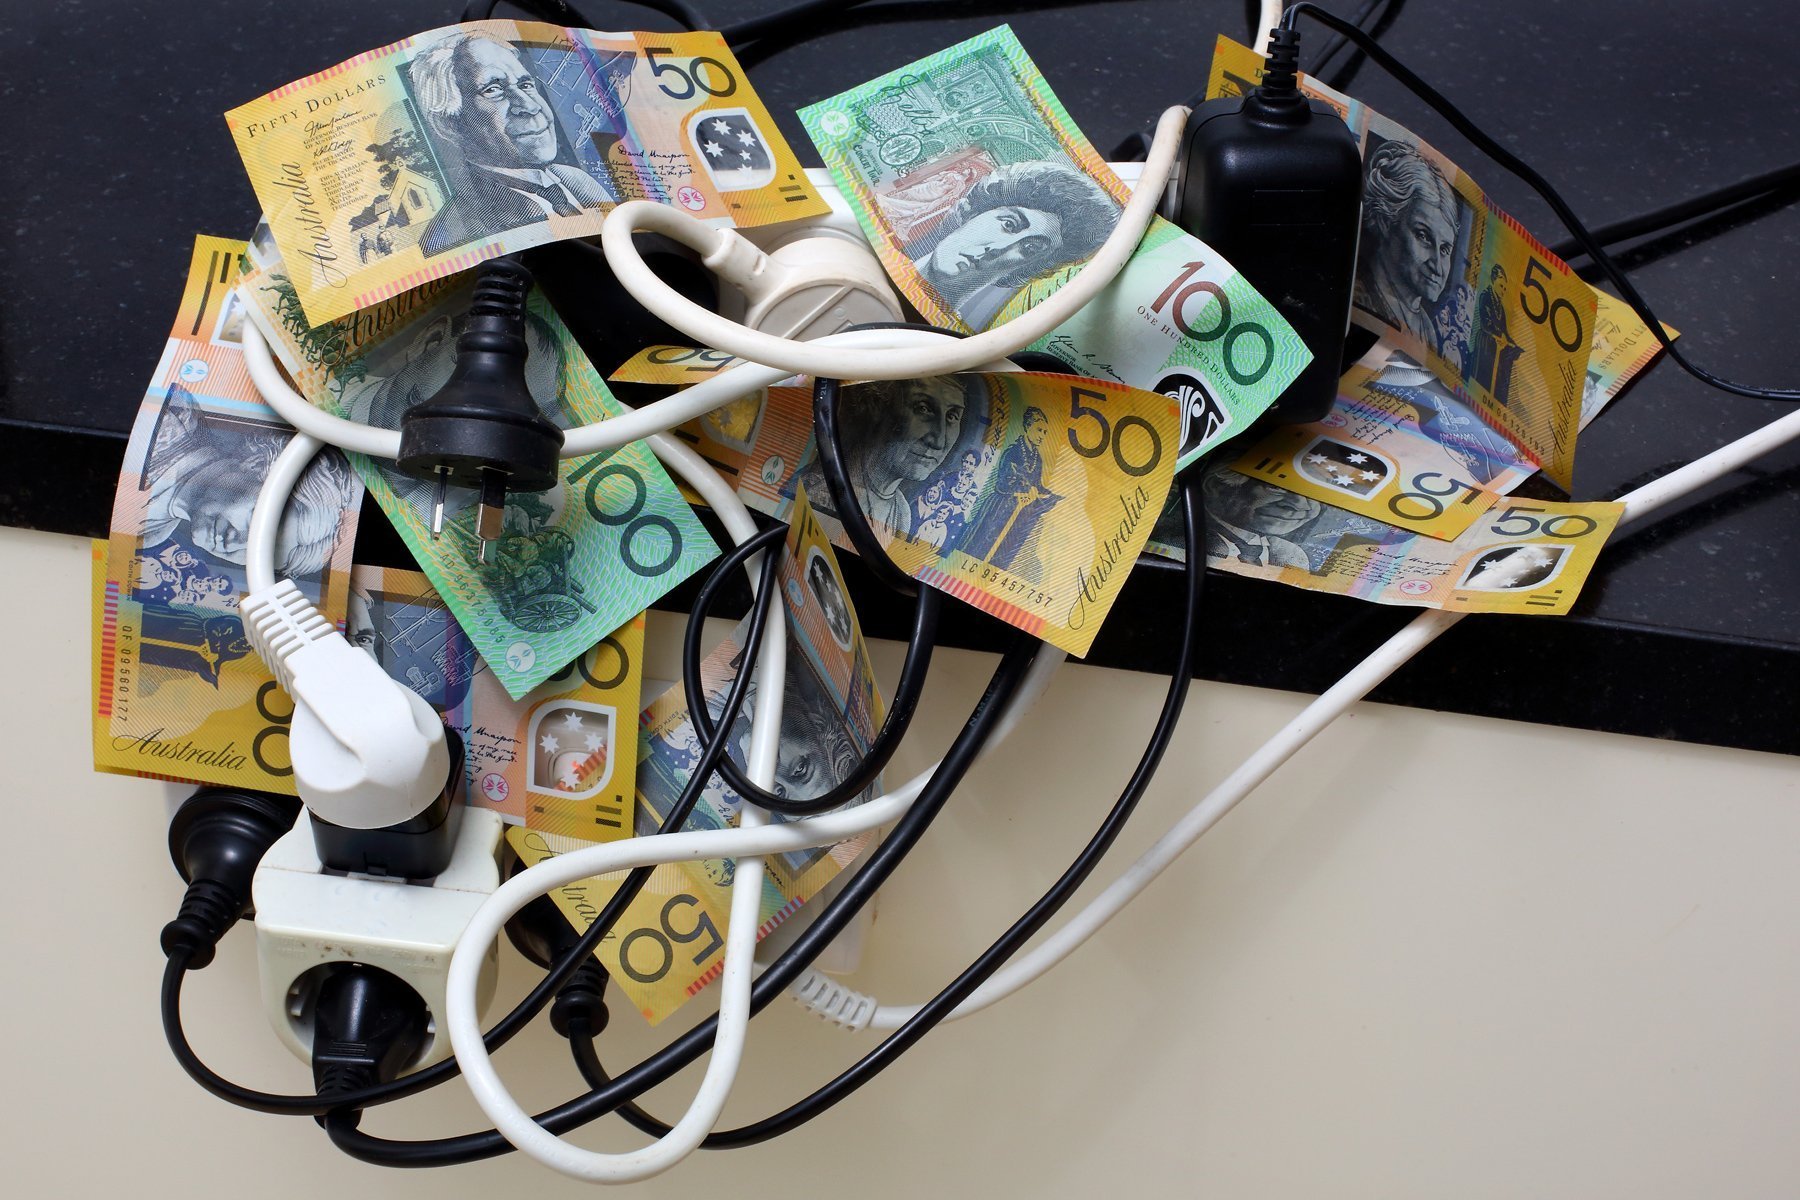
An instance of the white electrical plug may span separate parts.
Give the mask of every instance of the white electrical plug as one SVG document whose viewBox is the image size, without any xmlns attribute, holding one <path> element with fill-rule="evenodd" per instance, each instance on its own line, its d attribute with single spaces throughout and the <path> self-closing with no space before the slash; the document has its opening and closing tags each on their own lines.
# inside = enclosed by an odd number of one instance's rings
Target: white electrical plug
<svg viewBox="0 0 1800 1200">
<path fill-rule="evenodd" d="M 378 829 L 406 822 L 432 805 L 444 792 L 450 764 L 444 725 L 419 695 L 389 677 L 372 657 L 351 646 L 288 579 L 246 595 L 239 606 L 250 642 L 292 698 L 295 706 L 288 736 L 298 795 L 312 813 L 335 825 L 356 829 Z"/>
</svg>

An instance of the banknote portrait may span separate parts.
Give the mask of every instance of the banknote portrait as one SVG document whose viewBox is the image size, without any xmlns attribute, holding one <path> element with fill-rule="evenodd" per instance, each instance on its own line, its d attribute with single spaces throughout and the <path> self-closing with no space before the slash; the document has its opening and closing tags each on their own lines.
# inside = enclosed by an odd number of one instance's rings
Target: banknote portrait
<svg viewBox="0 0 1800 1200">
<path fill-rule="evenodd" d="M 1046 413 L 1032 406 L 1024 411 L 1020 434 L 1002 450 L 966 528 L 955 549 L 1007 571 L 1036 579 L 1034 550 L 1041 521 L 1062 497 L 1047 488 L 1043 444 L 1050 424 Z"/>
<path fill-rule="evenodd" d="M 217 571 L 222 563 L 241 568 L 257 492 L 270 465 L 292 435 L 286 427 L 205 410 L 190 391 L 172 382 L 155 423 L 153 442 L 136 482 L 139 492 L 146 493 L 141 544 L 159 553 L 166 541 L 176 543 L 186 556 L 209 561 L 215 571 L 237 579 L 241 570 Z M 340 520 L 356 491 L 348 463 L 336 451 L 321 453 L 299 480 L 278 528 L 276 575 L 306 581 L 316 580 L 324 572 L 338 537 Z"/>
<path fill-rule="evenodd" d="M 1503 266 L 1495 262 L 1489 269 L 1487 284 L 1476 300 L 1474 321 L 1469 340 L 1469 351 L 1465 361 L 1470 377 L 1503 404 L 1507 402 L 1513 363 L 1525 350 L 1511 335 L 1506 315 L 1510 294 L 1510 282 Z"/>
<path fill-rule="evenodd" d="M 980 433 L 987 420 L 985 391 L 957 376 L 861 384 L 843 388 L 839 400 L 840 430 L 847 473 L 864 515 L 906 536 L 914 534 L 917 504 L 941 469 L 970 452 L 979 456 Z M 815 453 L 795 476 L 818 511 L 837 516 Z"/>
<path fill-rule="evenodd" d="M 808 557 L 806 572 L 806 586 L 822 613 L 827 626 L 837 644 L 844 650 L 851 650 L 853 629 L 848 602 L 836 578 L 822 553 L 815 549 Z"/>
<path fill-rule="evenodd" d="M 1456 280 L 1465 260 L 1472 214 L 1438 166 L 1407 141 L 1382 139 L 1371 133 L 1365 160 L 1363 219 L 1355 282 L 1355 304 L 1375 318 L 1414 336 L 1446 360 L 1461 362 L 1470 289 Z"/>
<path fill-rule="evenodd" d="M 899 245 L 927 284 L 973 329 L 984 329 L 1016 293 L 1034 279 L 1060 268 L 1084 261 L 1098 249 L 1118 220 L 1120 207 L 1089 177 L 1061 160 L 1019 162 L 994 169 L 975 180 L 950 210 L 921 237 Z M 975 165 L 965 162 L 962 170 L 972 174 Z"/>
<path fill-rule="evenodd" d="M 448 197 L 431 218 L 418 244 L 426 255 L 440 254 L 552 216 L 573 216 L 609 202 L 606 190 L 578 165 L 563 136 L 542 83 L 521 47 L 484 31 L 456 29 L 416 56 L 404 71 L 411 94 L 438 147 L 439 159 L 448 175 Z"/>
<path fill-rule="evenodd" d="M 1217 468 L 1208 473 L 1203 482 L 1208 517 L 1205 544 L 1208 560 L 1236 560 L 1253 565 L 1290 566 L 1312 571 L 1312 563 L 1303 547 L 1302 531 L 1321 515 L 1324 506 L 1314 499 L 1263 482 L 1229 469 Z"/>
</svg>

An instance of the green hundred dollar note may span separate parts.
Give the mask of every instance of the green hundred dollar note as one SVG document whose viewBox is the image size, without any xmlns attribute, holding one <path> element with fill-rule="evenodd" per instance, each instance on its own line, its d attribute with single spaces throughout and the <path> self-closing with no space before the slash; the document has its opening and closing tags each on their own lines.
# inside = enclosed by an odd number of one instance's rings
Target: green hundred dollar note
<svg viewBox="0 0 1800 1200">
<path fill-rule="evenodd" d="M 774 790 L 797 799 L 818 796 L 835 787 L 866 752 L 884 713 L 855 614 L 829 542 L 802 495 L 795 505 L 780 579 L 791 641 Z M 722 967 L 734 867 L 730 859 L 660 866 L 596 954 L 650 1023 L 658 1023 L 717 977 Z M 690 777 L 702 747 L 681 685 L 659 696 L 642 714 L 639 749 L 637 833 L 642 837 L 657 830 Z M 871 834 L 847 842 L 771 857 L 762 885 L 758 937 L 765 936 L 823 888 L 866 847 Z M 709 712 L 720 714 L 732 677 L 745 668 L 746 625 L 740 624 L 703 662 L 702 680 Z M 625 877 L 621 872 L 561 888 L 552 898 L 577 928 L 586 929 Z M 715 775 L 685 829 L 721 829 L 735 821 L 742 800 Z M 509 839 L 528 865 L 576 847 L 564 839 L 516 830 Z M 757 696 L 753 681 L 728 752 L 742 764 Z M 852 802 L 860 803 L 881 794 L 879 781 Z"/>
<path fill-rule="evenodd" d="M 294 432 L 261 401 L 245 367 L 240 339 L 245 309 L 232 290 L 245 243 L 203 236 L 196 243 L 176 322 L 139 408 L 121 466 L 103 578 L 96 581 L 94 751 L 96 768 L 292 793 L 286 731 L 293 707 L 248 643 L 237 606 L 247 587 L 244 563 L 249 520 L 264 473 Z M 342 455 L 332 450 L 318 456 L 299 480 L 278 531 L 275 559 L 278 575 L 292 579 L 330 620 L 343 620 L 362 487 Z"/>
<path fill-rule="evenodd" d="M 1177 419 L 1170 397 L 1105 381 L 1035 373 L 962 375 L 844 386 L 839 403 L 846 466 L 863 512 L 899 569 L 1079 656 L 1087 652 L 1149 535 L 1174 474 Z M 752 507 L 784 519 L 804 487 L 838 546 L 850 547 L 833 511 L 813 440 L 810 395 L 804 388 L 771 388 L 755 446 L 740 473 L 739 492 Z"/>
<path fill-rule="evenodd" d="M 1571 482 L 1586 372 L 1598 301 L 1595 291 L 1489 198 L 1474 180 L 1414 133 L 1350 98 L 1301 75 L 1300 91 L 1335 107 L 1359 140 L 1364 162 L 1364 202 L 1352 317 L 1428 367 L 1452 390 L 1469 397 L 1483 418 L 1508 435 L 1565 490 Z M 1251 49 L 1220 37 L 1207 89 L 1208 98 L 1245 94 L 1260 78 L 1263 58 Z"/>
<path fill-rule="evenodd" d="M 936 324 L 971 332 L 994 327 L 1043 302 L 1077 272 L 1115 228 L 1130 191 L 1087 142 L 1008 27 L 1002 26 L 799 112 L 800 117 L 890 275 L 914 306 Z M 1176 461 L 1183 467 L 1228 437 L 1241 432 L 1276 399 L 1310 361 L 1310 351 L 1275 310 L 1215 250 L 1157 217 L 1124 270 L 1097 299 L 1033 347 L 1055 355 L 1077 374 L 1168 394 L 1181 405 L 1182 426 Z"/>
<path fill-rule="evenodd" d="M 559 484 L 541 494 L 508 493 L 503 535 L 481 563 L 475 531 L 475 496 L 467 489 L 451 489 L 441 536 L 431 536 L 433 488 L 385 463 L 354 454 L 349 458 L 433 584 L 506 688 L 515 699 L 538 685 L 715 557 L 717 547 L 646 446 L 639 441 L 615 451 L 561 463 Z M 326 411 L 383 428 L 396 428 L 410 405 L 433 396 L 450 376 L 472 284 L 415 290 L 322 327 L 310 326 L 282 269 L 260 266 L 243 277 L 242 289 L 252 300 L 252 318 L 273 340 L 307 398 Z M 534 289 L 527 308 L 527 383 L 545 417 L 565 429 L 624 412 L 543 296 Z"/>
</svg>

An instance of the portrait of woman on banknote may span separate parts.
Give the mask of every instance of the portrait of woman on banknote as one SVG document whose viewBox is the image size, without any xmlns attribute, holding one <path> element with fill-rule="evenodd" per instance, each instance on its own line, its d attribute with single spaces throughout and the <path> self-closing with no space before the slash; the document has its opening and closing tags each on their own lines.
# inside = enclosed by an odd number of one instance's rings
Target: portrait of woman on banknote
<svg viewBox="0 0 1800 1200">
<path fill-rule="evenodd" d="M 860 384 L 844 388 L 839 402 L 843 449 L 849 478 L 861 509 L 869 519 L 907 536 L 914 535 L 916 502 L 946 463 L 954 463 L 960 452 L 978 451 L 980 432 L 986 421 L 985 389 L 970 389 L 961 377 L 945 376 L 924 379 Z M 816 509 L 832 517 L 838 515 L 815 455 L 795 477 Z M 970 412 L 972 397 L 978 407 Z"/>
<path fill-rule="evenodd" d="M 1411 144 L 1398 140 L 1372 141 L 1365 165 L 1362 241 L 1358 256 L 1354 304 L 1376 319 L 1412 335 L 1445 359 L 1459 360 L 1461 340 L 1453 328 L 1468 315 L 1444 311 L 1449 307 L 1466 308 L 1467 287 L 1448 287 L 1466 250 L 1466 208 L 1438 167 Z"/>
<path fill-rule="evenodd" d="M 137 487 L 148 494 L 141 543 L 151 550 L 172 539 L 211 564 L 243 565 L 250 517 L 264 474 L 291 437 L 291 430 L 205 410 L 188 390 L 172 382 L 153 431 L 153 442 Z M 340 517 L 349 505 L 353 484 L 348 462 L 336 450 L 320 454 L 300 478 L 278 529 L 276 575 L 305 582 L 323 572 L 336 542 Z"/>
<path fill-rule="evenodd" d="M 1116 222 L 1121 208 L 1090 178 L 1066 164 L 1053 160 L 1004 165 L 976 181 L 945 217 L 916 242 L 902 246 L 922 278 L 971 329 L 984 330 L 1018 291 L 1036 278 L 1058 268 L 1084 261 L 1098 249 Z"/>
</svg>

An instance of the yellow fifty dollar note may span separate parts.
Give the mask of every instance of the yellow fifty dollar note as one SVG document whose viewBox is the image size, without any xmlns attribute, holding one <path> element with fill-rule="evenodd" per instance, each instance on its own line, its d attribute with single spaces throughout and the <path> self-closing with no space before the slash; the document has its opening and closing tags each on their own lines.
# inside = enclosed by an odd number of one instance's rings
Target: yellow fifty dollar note
<svg viewBox="0 0 1800 1200">
<path fill-rule="evenodd" d="M 823 214 L 827 209 L 718 33 L 605 33 L 530 22 L 491 20 L 437 29 L 364 53 L 228 112 L 226 118 L 310 324 L 315 326 L 490 257 L 561 239 L 595 235 L 612 206 L 637 198 L 667 204 L 711 222 L 745 227 Z"/>
<path fill-rule="evenodd" d="M 897 566 L 918 580 L 931 584 L 1077 655 L 1086 653 L 1149 535 L 1174 474 L 1180 421 L 1171 397 L 1119 384 L 1052 374 L 1006 372 L 844 386 L 839 402 L 846 463 L 858 503 Z M 835 544 L 847 548 L 817 457 L 806 389 L 771 387 L 762 425 L 741 477 L 740 492 L 750 505 L 785 520 L 802 486 Z"/>
<path fill-rule="evenodd" d="M 1364 206 L 1355 282 L 1354 319 L 1428 367 L 1444 384 L 1473 401 L 1484 419 L 1505 433 L 1566 490 L 1571 482 L 1585 379 L 1598 302 L 1595 291 L 1492 201 L 1468 175 L 1412 132 L 1354 100 L 1302 75 L 1300 91 L 1337 109 L 1360 142 L 1364 161 Z M 1217 43 L 1207 97 L 1241 95 L 1257 84 L 1264 59 L 1254 51 L 1221 36 Z"/>
</svg>

